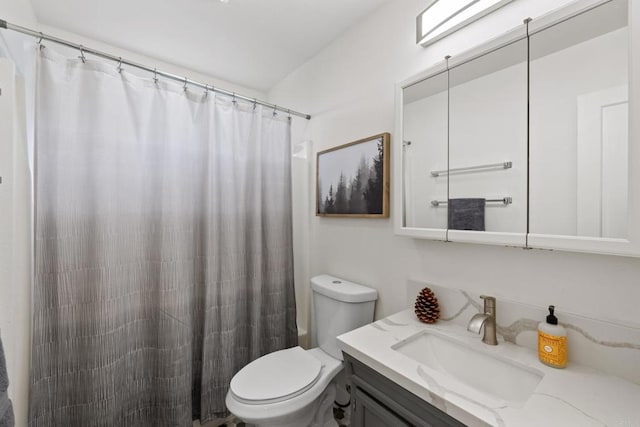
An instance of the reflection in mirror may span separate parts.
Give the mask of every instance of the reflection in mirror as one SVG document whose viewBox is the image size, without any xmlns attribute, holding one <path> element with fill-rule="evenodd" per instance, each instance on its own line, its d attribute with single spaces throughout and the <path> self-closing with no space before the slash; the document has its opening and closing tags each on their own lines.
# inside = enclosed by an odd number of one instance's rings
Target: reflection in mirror
<svg viewBox="0 0 640 427">
<path fill-rule="evenodd" d="M 517 41 L 450 69 L 450 114 L 449 161 L 451 169 L 449 175 L 449 229 L 517 233 L 526 234 L 527 228 L 527 39 Z"/>
<path fill-rule="evenodd" d="M 530 41 L 530 233 L 541 234 L 595 237 L 623 238 L 627 236 L 628 138 L 628 3 L 623 0 L 614 0 L 532 35 Z"/>
<path fill-rule="evenodd" d="M 421 228 L 447 229 L 447 207 L 434 209 L 429 201 L 435 198 L 442 200 L 447 200 L 447 176 L 432 177 L 430 171 L 447 168 L 447 124 L 448 120 L 447 89 L 448 81 L 446 72 L 442 72 L 403 89 L 403 154 L 402 158 L 404 227 Z"/>
</svg>

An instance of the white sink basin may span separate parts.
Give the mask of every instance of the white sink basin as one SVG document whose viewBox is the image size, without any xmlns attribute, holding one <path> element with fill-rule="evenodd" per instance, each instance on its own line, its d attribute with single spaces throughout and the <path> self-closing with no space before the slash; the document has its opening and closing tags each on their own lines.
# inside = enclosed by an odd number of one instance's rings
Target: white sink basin
<svg viewBox="0 0 640 427">
<path fill-rule="evenodd" d="M 542 373 L 515 362 L 490 353 L 472 347 L 464 343 L 437 333 L 424 331 L 410 337 L 392 346 L 393 349 L 438 372 L 445 374 L 470 387 L 516 405 L 522 405 L 531 395 L 543 377 Z"/>
</svg>

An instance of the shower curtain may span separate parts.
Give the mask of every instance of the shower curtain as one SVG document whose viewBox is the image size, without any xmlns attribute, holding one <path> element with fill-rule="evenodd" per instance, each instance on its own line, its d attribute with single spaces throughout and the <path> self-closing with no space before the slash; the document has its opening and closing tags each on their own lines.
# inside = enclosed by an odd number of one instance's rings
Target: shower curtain
<svg viewBox="0 0 640 427">
<path fill-rule="evenodd" d="M 224 400 L 232 375 L 247 363 L 265 353 L 297 344 L 293 276 L 289 121 L 261 108 L 237 103 L 229 98 L 158 80 L 137 77 L 111 63 L 65 58 L 45 47 L 39 52 L 36 133 L 36 181 L 35 270 L 30 417 L 30 426 L 191 426 L 192 418 L 206 420 L 227 415 Z"/>
</svg>

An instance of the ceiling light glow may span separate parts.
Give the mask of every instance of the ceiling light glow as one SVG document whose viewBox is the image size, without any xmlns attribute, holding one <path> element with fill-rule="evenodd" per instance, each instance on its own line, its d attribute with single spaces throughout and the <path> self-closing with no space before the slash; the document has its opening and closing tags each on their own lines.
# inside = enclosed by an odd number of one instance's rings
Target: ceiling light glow
<svg viewBox="0 0 640 427">
<path fill-rule="evenodd" d="M 416 42 L 425 47 L 433 43 L 513 1 L 514 0 L 432 0 L 429 6 L 422 12 L 418 16 L 416 22 Z"/>
</svg>

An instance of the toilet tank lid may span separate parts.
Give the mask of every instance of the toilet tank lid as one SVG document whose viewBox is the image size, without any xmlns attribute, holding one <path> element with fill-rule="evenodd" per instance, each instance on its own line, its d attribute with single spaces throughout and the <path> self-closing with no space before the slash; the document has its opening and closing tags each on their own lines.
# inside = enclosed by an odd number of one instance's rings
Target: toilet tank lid
<svg viewBox="0 0 640 427">
<path fill-rule="evenodd" d="M 351 303 L 357 303 L 377 300 L 377 292 L 375 289 L 351 282 L 329 275 L 317 275 L 311 279 L 311 287 L 313 291 L 339 301 Z"/>
</svg>

